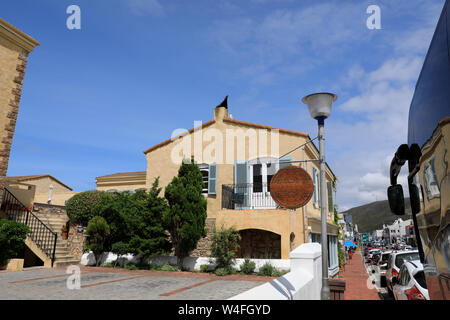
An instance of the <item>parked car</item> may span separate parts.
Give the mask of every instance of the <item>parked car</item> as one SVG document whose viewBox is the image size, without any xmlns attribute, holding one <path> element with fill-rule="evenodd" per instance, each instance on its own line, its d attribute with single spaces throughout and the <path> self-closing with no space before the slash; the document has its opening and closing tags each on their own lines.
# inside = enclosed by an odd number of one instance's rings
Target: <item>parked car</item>
<svg viewBox="0 0 450 320">
<path fill-rule="evenodd" d="M 386 286 L 391 293 L 393 288 L 392 283 L 392 277 L 398 277 L 400 269 L 404 263 L 408 261 L 419 260 L 419 251 L 393 251 L 390 255 L 388 260 L 386 274 L 385 272 L 386 278 Z"/>
<path fill-rule="evenodd" d="M 367 259 L 366 262 L 370 263 L 372 259 L 373 255 L 373 254 L 381 252 L 381 250 L 379 249 L 372 249 L 368 251 Z"/>
<path fill-rule="evenodd" d="M 393 278 L 393 292 L 395 300 L 430 300 L 427 288 L 426 280 L 423 268 L 423 266 L 419 260 L 415 260 L 411 261 L 408 261 L 403 264 L 400 270 L 398 278 Z"/>
<path fill-rule="evenodd" d="M 382 287 L 386 287 L 386 274 L 389 257 L 392 251 L 390 250 L 386 250 L 381 253 L 381 256 L 378 262 L 379 271 L 380 279 L 380 286 Z"/>
<path fill-rule="evenodd" d="M 380 252 L 376 252 L 372 254 L 371 263 L 373 265 L 378 265 L 378 263 L 381 257 L 381 250 Z"/>
<path fill-rule="evenodd" d="M 367 256 L 369 251 L 373 249 L 375 249 L 375 248 L 371 246 L 368 246 L 364 248 L 364 257 L 365 257 Z"/>
</svg>

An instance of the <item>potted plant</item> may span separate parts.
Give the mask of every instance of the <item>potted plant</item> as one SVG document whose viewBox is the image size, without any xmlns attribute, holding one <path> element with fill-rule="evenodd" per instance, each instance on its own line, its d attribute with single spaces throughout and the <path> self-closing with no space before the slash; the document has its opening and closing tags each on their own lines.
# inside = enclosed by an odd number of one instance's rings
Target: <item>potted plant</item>
<svg viewBox="0 0 450 320">
<path fill-rule="evenodd" d="M 67 240 L 68 236 L 68 225 L 67 223 L 63 225 L 62 230 L 62 238 L 63 240 Z"/>
</svg>

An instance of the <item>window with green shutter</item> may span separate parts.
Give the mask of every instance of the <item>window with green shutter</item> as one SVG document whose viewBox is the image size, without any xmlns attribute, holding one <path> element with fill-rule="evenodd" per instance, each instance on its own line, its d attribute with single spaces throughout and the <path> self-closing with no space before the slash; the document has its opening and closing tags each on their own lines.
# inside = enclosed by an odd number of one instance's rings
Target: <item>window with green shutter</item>
<svg viewBox="0 0 450 320">
<path fill-rule="evenodd" d="M 333 191 L 332 184 L 331 182 L 327 182 L 327 186 L 328 200 L 328 210 L 330 213 L 333 212 Z"/>
<path fill-rule="evenodd" d="M 217 165 L 216 163 L 213 163 L 209 164 L 208 186 L 208 194 L 216 194 L 217 192 Z"/>
</svg>

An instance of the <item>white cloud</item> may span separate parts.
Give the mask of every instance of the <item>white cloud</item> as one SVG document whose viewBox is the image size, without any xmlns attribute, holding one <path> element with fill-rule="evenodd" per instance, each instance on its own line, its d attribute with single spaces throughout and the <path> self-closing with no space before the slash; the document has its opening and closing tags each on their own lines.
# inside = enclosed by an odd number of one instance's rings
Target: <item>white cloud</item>
<svg viewBox="0 0 450 320">
<path fill-rule="evenodd" d="M 407 123 L 409 107 L 414 91 L 414 85 L 423 63 L 422 59 L 416 56 L 390 58 L 373 71 L 367 71 L 357 65 L 350 68 L 345 78 L 348 84 L 353 83 L 358 89 L 358 93 L 347 100 L 337 107 L 337 112 L 349 115 L 356 114 L 358 119 L 347 123 L 340 121 L 328 121 L 329 143 L 337 144 L 347 142 L 347 149 L 339 153 L 333 162 L 340 181 L 338 189 L 339 197 L 342 204 L 346 208 L 374 201 L 387 199 L 386 189 L 390 185 L 389 172 L 390 162 L 398 146 L 406 142 L 407 134 Z M 399 183 L 403 184 L 405 193 L 407 196 L 406 169 L 404 168 L 399 178 Z"/>
<path fill-rule="evenodd" d="M 264 84 L 272 83 L 281 75 L 296 75 L 332 59 L 346 48 L 353 41 L 368 41 L 363 35 L 366 30 L 364 20 L 361 16 L 361 12 L 365 12 L 363 6 L 339 2 L 321 3 L 297 9 L 281 9 L 275 10 L 261 17 L 229 18 L 218 20 L 213 23 L 209 31 L 209 39 L 218 44 L 225 54 L 238 57 L 241 64 L 241 75 L 259 82 L 261 78 L 265 79 Z"/>
</svg>

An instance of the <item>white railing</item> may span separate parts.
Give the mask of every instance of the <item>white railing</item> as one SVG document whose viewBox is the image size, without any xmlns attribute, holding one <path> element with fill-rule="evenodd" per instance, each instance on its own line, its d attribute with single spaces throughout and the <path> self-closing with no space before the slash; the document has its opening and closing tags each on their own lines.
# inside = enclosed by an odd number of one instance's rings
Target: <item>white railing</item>
<svg viewBox="0 0 450 320">
<path fill-rule="evenodd" d="M 319 243 L 307 243 L 299 246 L 290 253 L 290 259 L 291 271 L 285 275 L 262 285 L 253 288 L 247 291 L 230 298 L 228 300 L 320 300 L 321 282 L 322 278 L 321 247 Z"/>
</svg>

